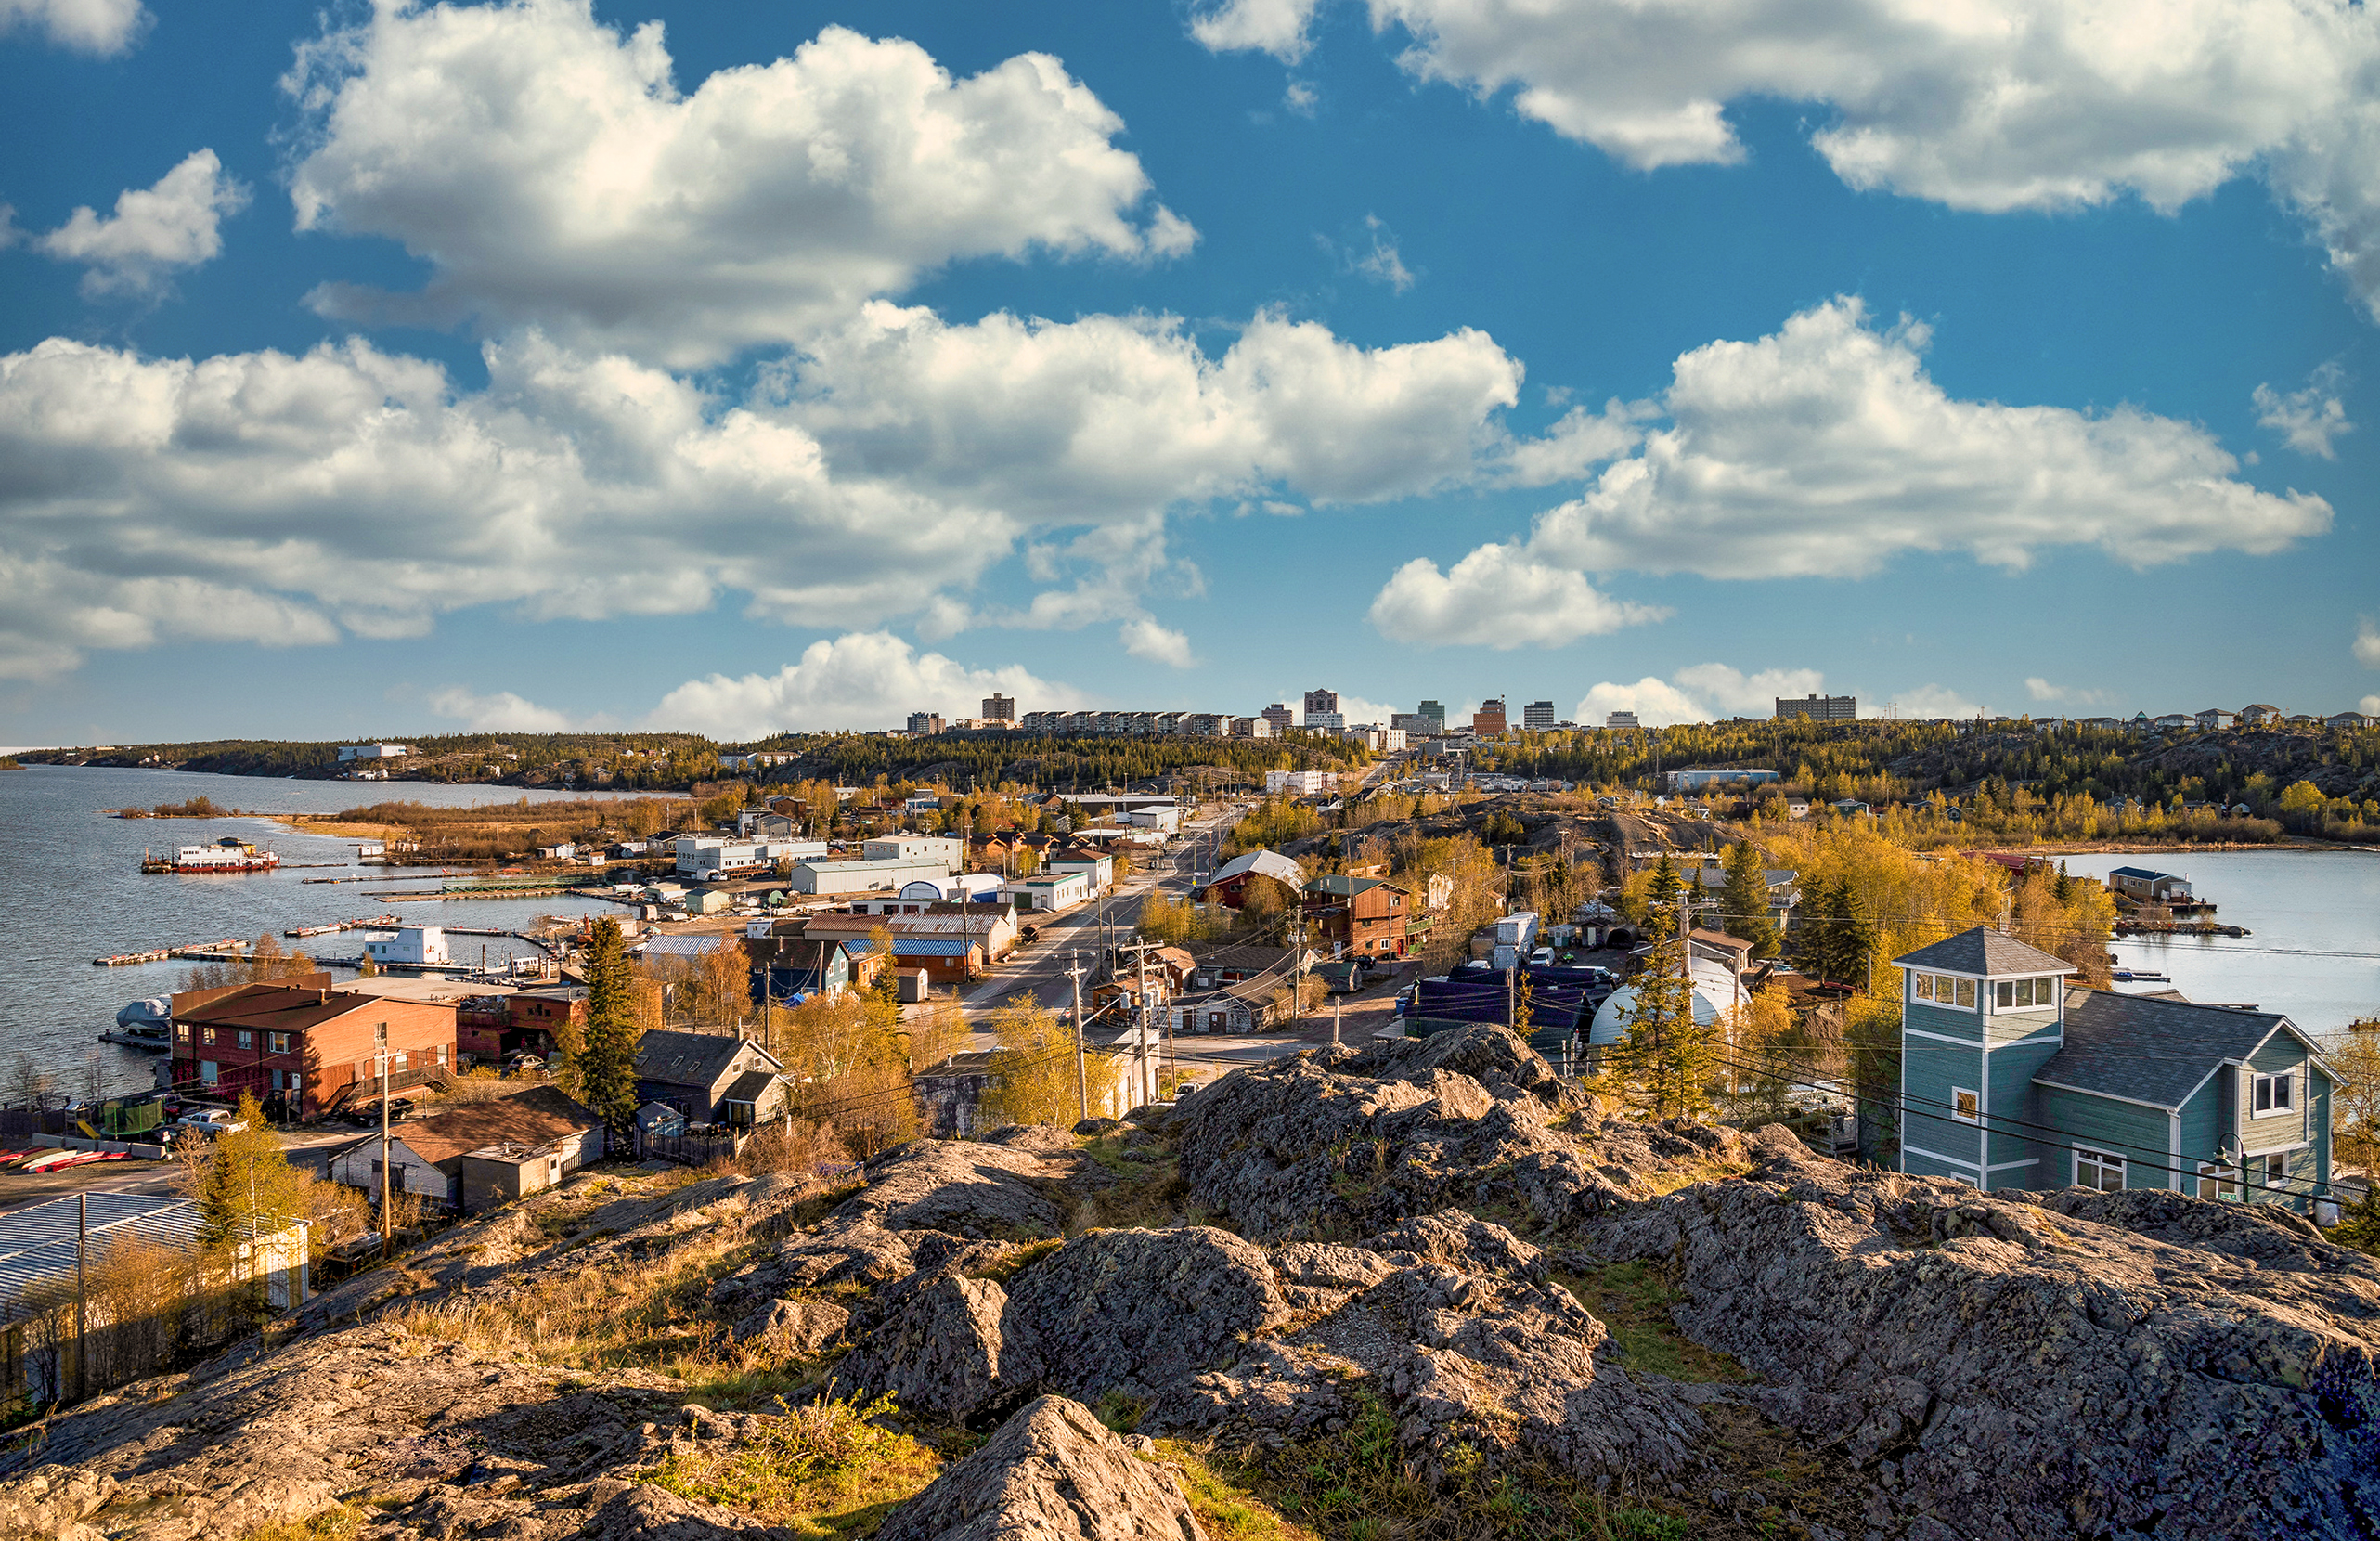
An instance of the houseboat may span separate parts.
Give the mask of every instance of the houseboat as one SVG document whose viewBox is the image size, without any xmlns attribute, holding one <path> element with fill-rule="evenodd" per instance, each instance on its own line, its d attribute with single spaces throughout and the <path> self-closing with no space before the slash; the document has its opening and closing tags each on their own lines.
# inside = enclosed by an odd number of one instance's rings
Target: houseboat
<svg viewBox="0 0 2380 1541">
<path fill-rule="evenodd" d="M 264 872 L 278 867 L 281 858 L 276 853 L 233 836 L 207 845 L 180 846 L 170 857 L 145 851 L 141 868 L 144 873 L 204 874 Z"/>
</svg>

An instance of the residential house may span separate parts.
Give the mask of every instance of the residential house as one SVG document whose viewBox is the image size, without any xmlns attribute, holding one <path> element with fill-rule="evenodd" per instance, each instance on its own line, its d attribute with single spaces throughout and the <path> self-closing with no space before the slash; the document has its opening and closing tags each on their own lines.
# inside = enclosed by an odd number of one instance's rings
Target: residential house
<svg viewBox="0 0 2380 1541">
<path fill-rule="evenodd" d="M 2361 712 L 2350 711 L 2335 714 L 2324 719 L 2325 725 L 2332 728 L 2346 729 L 2356 729 L 2373 725 L 2375 719 Z"/>
<path fill-rule="evenodd" d="M 1378 877 L 1334 874 L 1316 878 L 1305 886 L 1301 901 L 1311 940 L 1329 949 L 1333 957 L 1403 958 L 1406 951 L 1409 897 L 1404 890 Z"/>
<path fill-rule="evenodd" d="M 248 1092 L 285 1116 L 310 1121 L 340 1104 L 359 1083 L 369 1089 L 376 1079 L 376 1030 L 387 1026 L 387 1070 L 392 1087 L 418 1084 L 426 1074 L 451 1067 L 457 1052 L 457 1002 L 420 1000 L 336 990 L 326 972 L 289 979 L 175 994 L 171 1002 L 173 1084 L 179 1087 L 205 1087 L 230 1097 Z"/>
<path fill-rule="evenodd" d="M 651 1029 L 639 1040 L 636 1056 L 639 1106 L 658 1101 L 677 1108 L 693 1123 L 749 1127 L 783 1114 L 788 1106 L 782 1062 L 754 1041 L 723 1035 Z"/>
<path fill-rule="evenodd" d="M 1205 892 L 1209 902 L 1218 902 L 1235 910 L 1245 906 L 1250 885 L 1262 880 L 1281 886 L 1278 897 L 1285 907 L 1302 892 L 1306 882 L 1304 871 L 1294 861 L 1266 848 L 1235 857 L 1215 872 Z"/>
<path fill-rule="evenodd" d="M 1292 949 L 1249 944 L 1225 944 L 1198 950 L 1188 981 L 1188 988 L 1203 991 L 1294 967 L 1299 954 Z M 1302 953 L 1308 969 L 1323 959 L 1323 953 L 1310 946 Z"/>
<path fill-rule="evenodd" d="M 2194 713 L 2194 725 L 2201 730 L 2211 731 L 2232 728 L 2238 720 L 2237 714 L 2225 709 L 2210 708 Z"/>
<path fill-rule="evenodd" d="M 516 1198 L 524 1182 L 545 1187 L 605 1154 L 605 1133 L 601 1118 L 553 1085 L 537 1085 L 494 1100 L 452 1105 L 391 1128 L 387 1148 L 388 1180 L 394 1191 L 419 1196 L 452 1209 L 474 1208 L 466 1201 L 466 1158 L 514 1146 L 520 1154 L 510 1179 L 483 1167 L 479 1208 L 492 1207 L 491 1189 L 511 1188 Z M 381 1136 L 376 1133 L 340 1149 L 328 1163 L 331 1179 L 376 1195 L 382 1180 Z M 483 1157 L 483 1160 L 500 1165 L 500 1159 Z"/>
<path fill-rule="evenodd" d="M 1263 1032 L 1294 1016 L 1293 994 L 1299 973 L 1296 955 L 1271 949 L 1223 950 L 1278 952 L 1279 958 L 1272 966 L 1250 974 L 1216 966 L 1214 954 L 1194 978 L 1192 991 L 1174 999 L 1168 1007 L 1176 1032 L 1247 1034 Z M 1317 961 L 1310 952 L 1306 956 L 1309 967 Z"/>
<path fill-rule="evenodd" d="M 453 962 L 442 926 L 406 926 L 387 936 L 376 936 L 366 939 L 366 954 L 378 965 L 446 965 Z"/>
<path fill-rule="evenodd" d="M 845 936 L 811 937 L 808 932 L 808 917 L 775 920 L 757 920 L 748 923 L 743 942 L 753 969 L 756 1001 L 764 998 L 783 1004 L 821 994 L 829 996 L 870 983 L 879 962 L 860 965 L 852 957 Z"/>
<path fill-rule="evenodd" d="M 2108 874 L 2107 886 L 2117 892 L 2142 902 L 2158 903 L 2190 903 L 2193 898 L 2191 885 L 2186 878 L 2146 868 L 2125 866 L 2114 869 Z"/>
<path fill-rule="evenodd" d="M 981 977 L 987 964 L 981 942 L 966 935 L 923 935 L 903 931 L 891 935 L 889 952 L 892 966 L 901 971 L 922 970 L 932 984 L 961 984 Z M 851 939 L 844 945 L 855 957 L 873 958 L 878 951 L 873 939 L 864 937 Z"/>
<path fill-rule="evenodd" d="M 797 841 L 802 832 L 800 823 L 791 815 L 765 809 L 744 810 L 738 815 L 738 834 L 746 839 L 761 843 L 793 843 Z"/>
<path fill-rule="evenodd" d="M 2187 729 L 2193 725 L 2194 719 L 2191 714 L 2174 713 L 2162 715 L 2150 720 L 2150 725 L 2159 729 L 2170 731 Z"/>
<path fill-rule="evenodd" d="M 2218 1200 L 2281 1203 L 2302 1212 L 2330 1197 L 2332 1074 L 2311 1039 L 2283 1015 L 2065 987 L 2070 965 L 2014 939 L 1980 927 L 1895 959 L 1904 978 L 1903 1076 L 1898 1108 L 1902 1171 L 1960 1179 L 1985 1188 L 2160 1188 Z"/>
<path fill-rule="evenodd" d="M 2283 715 L 2277 707 L 2267 704 L 2254 704 L 2244 708 L 2237 719 L 2242 727 L 2270 727 L 2280 722 Z"/>
<path fill-rule="evenodd" d="M 1763 876 L 1766 899 L 1766 917 L 1782 931 L 1789 924 L 1791 913 L 1799 900 L 1794 872 L 1785 869 L 1764 869 Z M 1716 913 L 1728 878 L 1723 867 L 1706 864 L 1696 869 L 1696 880 L 1699 891 L 1698 910 L 1707 913 Z"/>
</svg>

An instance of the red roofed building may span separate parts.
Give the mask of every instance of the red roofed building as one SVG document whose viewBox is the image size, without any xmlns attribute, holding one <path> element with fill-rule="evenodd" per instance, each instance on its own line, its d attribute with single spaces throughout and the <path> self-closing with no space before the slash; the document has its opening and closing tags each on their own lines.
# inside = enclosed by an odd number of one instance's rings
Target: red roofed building
<svg viewBox="0 0 2380 1541">
<path fill-rule="evenodd" d="M 250 1093 L 267 1105 L 278 1098 L 286 1118 L 302 1120 L 321 1117 L 358 1083 L 372 1083 L 377 1026 L 387 1024 L 390 1075 L 452 1067 L 458 1047 L 456 1004 L 335 991 L 326 972 L 282 980 L 176 994 L 172 999 L 172 1078 L 176 1088 L 211 1087 L 226 1096 Z"/>
</svg>

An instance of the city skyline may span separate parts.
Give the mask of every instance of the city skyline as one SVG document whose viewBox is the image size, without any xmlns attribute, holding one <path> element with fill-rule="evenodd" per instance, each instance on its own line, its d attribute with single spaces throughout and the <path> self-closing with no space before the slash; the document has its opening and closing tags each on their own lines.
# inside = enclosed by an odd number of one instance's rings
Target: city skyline
<svg viewBox="0 0 2380 1541">
<path fill-rule="evenodd" d="M 0 25 L 0 68 L 17 128 L 0 160 L 0 742 L 40 744 L 653 727 L 722 737 L 967 717 L 994 690 L 1043 707 L 1258 712 L 1329 678 L 1352 724 L 1427 698 L 1659 722 L 1764 715 L 1776 696 L 1854 693 L 1872 714 L 2123 716 L 2270 700 L 2289 712 L 2380 711 L 2379 457 L 2368 429 L 2380 291 L 2380 153 L 2366 152 L 2380 30 L 2369 12 L 2235 4 L 2143 15 L 2121 45 L 2050 18 L 2024 52 L 1848 10 L 1713 32 L 1695 6 L 1545 10 L 1274 0 L 988 14 L 942 5 L 792 6 L 764 14 L 541 0 L 499 6 L 248 7 L 232 25 L 136 5 L 17 6 Z M 1863 66 L 1775 74 L 1779 50 Z"/>
</svg>

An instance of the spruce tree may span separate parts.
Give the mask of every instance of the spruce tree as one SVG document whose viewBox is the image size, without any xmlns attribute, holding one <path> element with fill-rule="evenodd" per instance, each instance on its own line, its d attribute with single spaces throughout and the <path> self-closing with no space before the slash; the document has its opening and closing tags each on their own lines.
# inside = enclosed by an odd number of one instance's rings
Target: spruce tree
<svg viewBox="0 0 2380 1541">
<path fill-rule="evenodd" d="M 1627 1036 L 1605 1051 L 1601 1068 L 1633 1108 L 1652 1119 L 1698 1117 L 1710 1109 L 1709 1088 L 1716 1060 L 1712 1027 L 1696 1022 L 1684 928 L 1684 887 L 1665 857 L 1653 880 L 1655 902 L 1647 933 L 1652 948 L 1645 970 L 1631 982 L 1636 994 L 1626 1011 Z"/>
<path fill-rule="evenodd" d="M 1770 920 L 1765 862 L 1759 850 L 1750 840 L 1740 840 L 1728 849 L 1724 865 L 1727 879 L 1723 902 L 1723 926 L 1728 933 L 1752 944 L 1753 957 L 1775 957 L 1780 946 L 1777 931 Z"/>
<path fill-rule="evenodd" d="M 252 1094 L 242 1094 L 236 1118 L 245 1128 L 213 1136 L 194 1160 L 193 1198 L 199 1210 L 200 1241 L 209 1248 L 226 1248 L 276 1234 L 309 1214 L 308 1178 L 290 1165 L 276 1136 L 265 1125 L 261 1107 Z"/>
<path fill-rule="evenodd" d="M 586 955 L 586 977 L 589 991 L 587 1023 L 579 1048 L 568 1066 L 569 1075 L 577 1097 L 605 1122 L 614 1148 L 626 1149 L 632 1139 L 637 1100 L 636 1047 L 641 1033 L 637 1018 L 633 978 L 618 921 L 609 916 L 597 920 L 590 928 Z"/>
</svg>

